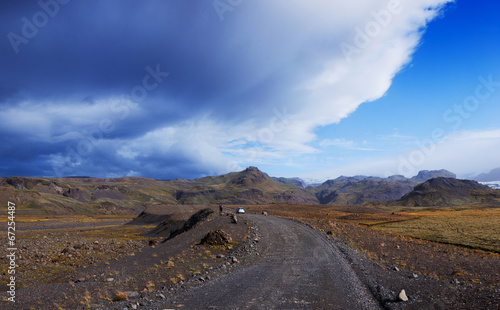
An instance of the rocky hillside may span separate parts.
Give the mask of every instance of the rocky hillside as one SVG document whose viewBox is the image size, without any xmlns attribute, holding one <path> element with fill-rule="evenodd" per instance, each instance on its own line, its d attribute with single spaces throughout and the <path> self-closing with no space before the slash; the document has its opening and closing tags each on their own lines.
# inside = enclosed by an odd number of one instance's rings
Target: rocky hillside
<svg viewBox="0 0 500 310">
<path fill-rule="evenodd" d="M 474 176 L 474 180 L 481 182 L 489 182 L 500 181 L 500 168 L 497 168 L 487 173 L 483 173 L 475 177 Z"/>
<path fill-rule="evenodd" d="M 225 204 L 299 203 L 317 203 L 316 197 L 311 193 L 293 184 L 285 184 L 274 179 L 254 167 L 250 167 L 243 171 L 218 176 L 201 178 L 190 181 L 181 179 L 170 181 L 164 181 L 142 178 L 131 177 L 110 179 L 86 178 L 30 178 L 20 177 L 0 178 L 0 203 L 6 206 L 8 201 L 15 202 L 20 212 L 32 214 L 62 215 L 75 214 L 138 214 L 148 205 Z"/>
<path fill-rule="evenodd" d="M 318 204 L 357 205 L 369 202 L 397 200 L 408 194 L 419 184 L 418 180 L 424 180 L 428 177 L 443 175 L 455 176 L 447 171 L 422 171 L 416 176 L 409 179 L 398 175 L 387 178 L 360 176 L 348 177 L 342 176 L 334 180 L 329 180 L 320 185 L 305 187 L 300 179 L 273 178 L 255 167 L 250 167 L 242 171 L 190 180 L 180 179 L 169 181 L 132 177 L 105 179 L 82 177 L 76 178 L 28 178 L 20 177 L 0 178 L 0 203 L 6 205 L 8 200 L 17 204 L 19 212 L 38 215 L 99 214 L 138 214 L 144 210 L 146 206 L 163 205 L 207 205 L 230 204 L 260 204 L 283 203 Z M 425 204 L 427 198 L 417 198 L 411 195 L 406 204 Z"/>
<path fill-rule="evenodd" d="M 197 179 L 185 184 L 183 188 L 178 190 L 175 195 L 176 200 L 180 203 L 185 204 L 201 204 L 212 203 L 235 204 L 252 204 L 275 203 L 317 203 L 316 197 L 308 191 L 293 184 L 285 184 L 270 177 L 266 174 L 255 167 L 250 167 L 243 171 L 215 177 L 209 177 Z"/>
<path fill-rule="evenodd" d="M 353 205 L 358 205 L 368 201 L 391 200 L 398 199 L 412 190 L 415 184 L 407 180 L 401 181 L 395 181 L 378 178 L 367 178 L 359 181 L 355 179 L 343 178 L 344 179 L 330 180 L 315 188 L 316 196 L 320 204 Z"/>
<path fill-rule="evenodd" d="M 412 182 L 419 183 L 424 182 L 431 179 L 440 177 L 449 178 L 455 179 L 457 175 L 449 171 L 443 169 L 441 170 L 433 170 L 431 171 L 427 170 L 423 170 L 421 171 L 415 176 L 410 179 Z"/>
<path fill-rule="evenodd" d="M 307 187 L 305 182 L 301 179 L 299 178 L 295 178 L 273 177 L 273 179 L 281 183 L 288 185 L 292 185 L 299 188 L 303 188 L 305 189 Z"/>
<path fill-rule="evenodd" d="M 308 188 L 317 198 L 319 203 L 324 204 L 351 205 L 357 205 L 372 201 L 377 201 L 396 200 L 411 192 L 415 186 L 432 178 L 441 176 L 446 177 L 455 178 L 456 175 L 446 170 L 431 171 L 426 170 L 418 172 L 418 175 L 411 178 L 406 178 L 401 175 L 396 175 L 385 178 L 362 176 L 347 177 L 343 176 L 333 180 L 329 180 L 318 186 Z"/>
<path fill-rule="evenodd" d="M 18 211 L 33 214 L 45 214 L 50 215 L 67 214 L 136 214 L 144 209 L 143 204 L 150 202 L 176 203 L 170 194 L 174 189 L 160 181 L 138 178 L 103 179 L 89 178 L 30 178 L 12 177 L 0 179 L 0 203 L 5 204 L 9 201 L 16 203 Z"/>
<path fill-rule="evenodd" d="M 467 180 L 461 180 L 450 178 L 434 178 L 423 183 L 413 188 L 415 189 L 394 203 L 400 205 L 416 207 L 445 206 L 458 206 L 478 203 L 485 204 L 500 205 L 500 191 L 492 189 L 475 181 Z"/>
</svg>

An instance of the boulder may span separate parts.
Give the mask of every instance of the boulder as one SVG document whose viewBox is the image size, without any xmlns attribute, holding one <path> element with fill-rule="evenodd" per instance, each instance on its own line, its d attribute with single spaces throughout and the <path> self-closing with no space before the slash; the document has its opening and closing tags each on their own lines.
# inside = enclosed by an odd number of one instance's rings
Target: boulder
<svg viewBox="0 0 500 310">
<path fill-rule="evenodd" d="M 399 300 L 404 302 L 408 301 L 408 298 L 404 289 L 399 293 L 398 298 Z"/>
<path fill-rule="evenodd" d="M 201 241 L 200 244 L 204 245 L 203 244 L 215 246 L 224 246 L 229 244 L 232 240 L 229 234 L 222 230 L 215 230 L 217 231 L 212 231 L 207 234 Z"/>
</svg>

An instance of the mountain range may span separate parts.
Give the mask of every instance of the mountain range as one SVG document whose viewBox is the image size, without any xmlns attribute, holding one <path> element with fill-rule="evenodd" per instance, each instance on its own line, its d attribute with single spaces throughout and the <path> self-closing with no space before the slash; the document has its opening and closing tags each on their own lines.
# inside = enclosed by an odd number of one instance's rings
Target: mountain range
<svg viewBox="0 0 500 310">
<path fill-rule="evenodd" d="M 355 205 L 376 201 L 398 201 L 402 205 L 419 205 L 423 203 L 432 203 L 424 199 L 418 199 L 413 196 L 405 200 L 400 200 L 412 193 L 417 186 L 435 178 L 442 178 L 455 181 L 456 176 L 447 170 L 429 171 L 422 171 L 412 178 L 397 175 L 386 178 L 363 176 L 339 177 L 315 186 L 308 186 L 299 178 L 273 178 L 255 167 L 249 167 L 242 171 L 216 176 L 210 176 L 191 180 L 179 179 L 166 181 L 134 177 L 104 179 L 84 177 L 62 178 L 34 178 L 20 177 L 0 178 L 0 201 L 4 206 L 9 201 L 16 203 L 20 212 L 38 214 L 137 214 L 147 206 L 165 204 L 177 205 L 212 204 L 262 204 L 285 203 L 316 204 Z M 478 192 L 485 191 L 485 187 L 475 189 L 477 198 Z M 420 192 L 426 188 L 417 188 Z M 443 196 L 446 201 L 449 196 Z M 464 202 L 471 202 L 469 198 Z"/>
<path fill-rule="evenodd" d="M 489 172 L 480 174 L 473 178 L 475 180 L 481 182 L 489 182 L 500 181 L 500 168 L 496 168 Z"/>
<path fill-rule="evenodd" d="M 400 199 L 391 204 L 415 207 L 425 207 L 434 206 L 447 207 L 473 204 L 492 205 L 496 206 L 500 205 L 500 191 L 481 184 L 476 181 L 468 180 L 461 180 L 450 178 L 444 178 L 441 177 L 428 180 L 416 186 L 413 191 L 405 195 Z"/>
</svg>

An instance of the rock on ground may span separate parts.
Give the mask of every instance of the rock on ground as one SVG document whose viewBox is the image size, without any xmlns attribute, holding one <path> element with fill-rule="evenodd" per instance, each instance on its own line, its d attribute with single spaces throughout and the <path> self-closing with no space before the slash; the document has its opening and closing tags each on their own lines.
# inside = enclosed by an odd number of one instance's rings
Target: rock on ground
<svg viewBox="0 0 500 310">
<path fill-rule="evenodd" d="M 216 246 L 221 246 L 228 245 L 232 240 L 229 234 L 222 230 L 215 230 L 217 231 L 212 231 L 210 232 L 202 239 L 200 244 L 204 244 Z"/>
</svg>

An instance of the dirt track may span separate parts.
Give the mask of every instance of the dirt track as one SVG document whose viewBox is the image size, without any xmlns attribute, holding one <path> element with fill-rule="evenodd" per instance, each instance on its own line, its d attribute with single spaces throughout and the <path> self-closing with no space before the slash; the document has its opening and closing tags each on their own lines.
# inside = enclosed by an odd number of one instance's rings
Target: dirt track
<svg viewBox="0 0 500 310">
<path fill-rule="evenodd" d="M 160 309 L 182 307 L 188 309 L 353 309 L 379 309 L 378 304 L 369 292 L 359 280 L 347 261 L 342 256 L 336 246 L 322 234 L 302 224 L 286 219 L 256 215 L 245 215 L 257 228 L 259 239 L 258 248 L 259 256 L 255 256 L 233 272 L 186 291 L 173 300 L 155 305 L 153 309 Z"/>
</svg>

